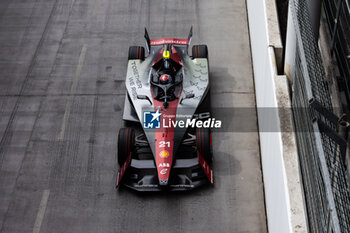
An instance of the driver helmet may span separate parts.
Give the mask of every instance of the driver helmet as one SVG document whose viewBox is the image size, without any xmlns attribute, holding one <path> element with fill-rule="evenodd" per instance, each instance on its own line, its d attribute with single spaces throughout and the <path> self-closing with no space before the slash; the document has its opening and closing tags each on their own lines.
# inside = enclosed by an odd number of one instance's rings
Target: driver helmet
<svg viewBox="0 0 350 233">
<path fill-rule="evenodd" d="M 164 75 L 161 75 L 160 79 L 160 83 L 163 84 L 168 84 L 172 82 L 172 80 L 171 76 L 167 74 L 162 74 Z"/>
</svg>

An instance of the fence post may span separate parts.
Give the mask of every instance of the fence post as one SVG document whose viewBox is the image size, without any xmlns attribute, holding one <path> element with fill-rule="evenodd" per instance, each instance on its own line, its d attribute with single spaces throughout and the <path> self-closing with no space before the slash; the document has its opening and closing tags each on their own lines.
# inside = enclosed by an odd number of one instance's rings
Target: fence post
<svg viewBox="0 0 350 233">
<path fill-rule="evenodd" d="M 336 17 L 334 19 L 334 24 L 332 36 L 331 53 L 332 54 L 333 54 L 335 43 L 335 39 L 338 27 L 339 17 L 340 17 L 341 9 L 342 8 L 341 5 L 343 0 L 338 0 L 336 15 Z"/>
</svg>

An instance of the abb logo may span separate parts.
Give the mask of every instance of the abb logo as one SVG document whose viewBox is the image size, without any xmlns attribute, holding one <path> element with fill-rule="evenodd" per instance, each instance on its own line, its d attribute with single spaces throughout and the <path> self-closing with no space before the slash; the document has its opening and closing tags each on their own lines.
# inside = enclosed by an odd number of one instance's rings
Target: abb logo
<svg viewBox="0 0 350 233">
<path fill-rule="evenodd" d="M 170 167 L 170 164 L 168 163 L 161 163 L 157 166 L 160 167 Z"/>
</svg>

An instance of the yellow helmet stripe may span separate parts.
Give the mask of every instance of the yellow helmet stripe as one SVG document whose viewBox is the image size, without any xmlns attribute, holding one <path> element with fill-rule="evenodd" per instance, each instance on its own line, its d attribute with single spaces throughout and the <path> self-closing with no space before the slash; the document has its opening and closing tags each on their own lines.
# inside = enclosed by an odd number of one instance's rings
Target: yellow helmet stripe
<svg viewBox="0 0 350 233">
<path fill-rule="evenodd" d="M 168 60 L 170 57 L 170 52 L 168 50 L 164 50 L 163 54 L 163 58 L 167 58 Z"/>
</svg>

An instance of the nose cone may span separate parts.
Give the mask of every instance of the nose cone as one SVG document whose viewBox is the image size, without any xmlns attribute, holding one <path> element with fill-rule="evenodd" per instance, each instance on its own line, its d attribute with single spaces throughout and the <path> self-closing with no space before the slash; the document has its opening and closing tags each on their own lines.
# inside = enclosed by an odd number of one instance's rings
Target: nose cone
<svg viewBox="0 0 350 233">
<path fill-rule="evenodd" d="M 156 160 L 158 173 L 159 183 L 161 185 L 167 185 L 168 183 L 169 176 L 172 162 L 172 151 L 170 150 L 166 150 L 162 148 L 162 150 L 160 150 L 158 154 L 158 158 Z"/>
<path fill-rule="evenodd" d="M 172 123 L 171 125 L 162 127 L 160 129 L 156 129 L 155 134 L 155 151 L 154 155 L 156 163 L 159 182 L 159 186 L 164 186 L 168 185 L 169 181 L 171 167 L 173 162 L 174 144 L 175 127 Z M 165 119 L 171 122 L 175 122 L 176 118 L 177 101 L 173 101 L 169 102 L 169 107 L 166 112 L 162 110 L 161 113 L 162 114 L 161 119 Z M 162 106 L 164 102 L 157 102 L 156 106 Z"/>
</svg>

